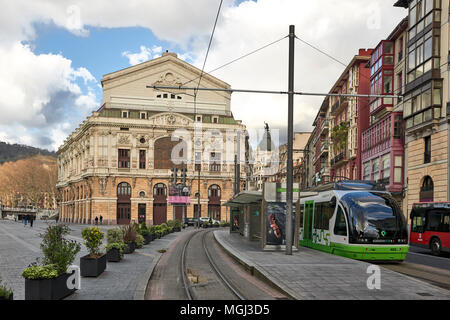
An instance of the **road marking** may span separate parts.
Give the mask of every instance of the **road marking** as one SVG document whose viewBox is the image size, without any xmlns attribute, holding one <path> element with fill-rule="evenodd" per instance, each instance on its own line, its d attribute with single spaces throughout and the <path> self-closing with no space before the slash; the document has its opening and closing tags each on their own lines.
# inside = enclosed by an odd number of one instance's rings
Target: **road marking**
<svg viewBox="0 0 450 320">
<path fill-rule="evenodd" d="M 0 229 L 2 229 L 5 233 L 8 236 L 14 240 L 20 243 L 26 247 L 30 250 L 34 252 L 39 253 L 40 252 L 40 248 L 37 247 L 17 237 L 9 232 L 5 227 L 0 225 Z"/>
<path fill-rule="evenodd" d="M 412 254 L 419 255 L 426 257 L 430 257 L 440 259 L 447 261 L 449 261 L 449 259 L 444 257 L 440 257 L 432 255 L 421 253 L 410 252 L 412 251 L 408 252 L 408 254 Z"/>
</svg>

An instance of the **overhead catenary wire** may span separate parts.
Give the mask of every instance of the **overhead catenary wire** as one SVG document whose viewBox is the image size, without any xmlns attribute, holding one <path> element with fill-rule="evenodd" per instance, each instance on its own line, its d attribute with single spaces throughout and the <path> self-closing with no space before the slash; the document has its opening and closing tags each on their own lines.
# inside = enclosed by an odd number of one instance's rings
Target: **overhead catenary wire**
<svg viewBox="0 0 450 320">
<path fill-rule="evenodd" d="M 289 36 L 287 35 L 279 39 L 271 42 L 260 47 L 259 48 L 252 51 L 232 60 L 226 63 L 207 72 L 209 74 L 214 72 L 245 58 L 262 50 L 283 40 L 287 38 Z M 182 86 L 194 81 L 200 77 L 200 76 L 183 83 Z"/>
</svg>

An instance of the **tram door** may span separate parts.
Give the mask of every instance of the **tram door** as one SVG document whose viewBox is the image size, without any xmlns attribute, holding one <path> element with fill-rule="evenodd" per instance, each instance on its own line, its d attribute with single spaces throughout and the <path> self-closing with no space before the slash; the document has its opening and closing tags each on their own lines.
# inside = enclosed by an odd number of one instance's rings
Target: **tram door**
<svg viewBox="0 0 450 320">
<path fill-rule="evenodd" d="M 305 204 L 305 209 L 304 234 L 304 240 L 312 240 L 312 225 L 314 205 L 314 201 L 306 201 Z"/>
</svg>

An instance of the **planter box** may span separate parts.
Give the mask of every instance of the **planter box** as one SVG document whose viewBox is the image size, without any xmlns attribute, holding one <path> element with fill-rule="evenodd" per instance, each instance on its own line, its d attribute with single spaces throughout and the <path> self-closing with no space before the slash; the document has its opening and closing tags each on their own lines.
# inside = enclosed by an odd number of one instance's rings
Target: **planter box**
<svg viewBox="0 0 450 320">
<path fill-rule="evenodd" d="M 77 289 L 67 289 L 67 280 L 72 275 L 66 273 L 52 279 L 45 279 L 37 280 L 25 279 L 25 300 L 59 300 L 64 298 L 72 294 Z"/>
<path fill-rule="evenodd" d="M 127 246 L 123 251 L 124 254 L 130 254 L 134 252 L 136 248 L 136 244 L 133 242 L 128 242 L 130 243 L 125 243 Z"/>
<path fill-rule="evenodd" d="M 2 297 L 0 297 L 0 301 L 14 300 L 13 299 L 13 293 L 11 293 L 11 294 L 8 298 Z"/>
<path fill-rule="evenodd" d="M 113 248 L 106 253 L 107 257 L 107 261 L 110 262 L 120 262 L 121 258 L 122 259 L 120 254 L 120 250 L 116 248 Z"/>
<path fill-rule="evenodd" d="M 146 245 L 152 241 L 153 239 L 152 235 L 151 234 L 147 234 L 149 235 L 144 236 L 144 244 Z"/>
<path fill-rule="evenodd" d="M 106 268 L 107 262 L 107 258 L 106 254 L 103 254 L 103 255 L 96 259 L 88 258 L 90 256 L 88 255 L 80 258 L 80 268 L 81 276 L 84 277 L 96 277 L 102 273 L 103 273 Z"/>
</svg>

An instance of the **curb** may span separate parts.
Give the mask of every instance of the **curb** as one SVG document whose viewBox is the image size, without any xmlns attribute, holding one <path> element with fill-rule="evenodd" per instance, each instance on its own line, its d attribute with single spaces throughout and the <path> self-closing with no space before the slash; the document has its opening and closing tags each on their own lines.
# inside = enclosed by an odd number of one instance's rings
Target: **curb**
<svg viewBox="0 0 450 320">
<path fill-rule="evenodd" d="M 155 258 L 150 265 L 150 266 L 145 273 L 141 276 L 139 280 L 133 296 L 133 300 L 145 300 L 145 295 L 148 283 L 149 282 L 152 275 L 155 267 L 163 254 L 156 251 L 156 255 Z"/>
<path fill-rule="evenodd" d="M 283 287 L 278 284 L 273 280 L 271 278 L 267 273 L 267 272 L 263 270 L 256 264 L 238 254 L 236 250 L 227 244 L 226 244 L 216 237 L 216 232 L 213 232 L 214 238 L 217 242 L 226 252 L 229 256 L 242 265 L 243 265 L 246 270 L 252 275 L 265 282 L 271 286 L 278 290 L 292 300 L 299 300 L 298 296 L 293 291 L 288 288 Z"/>
</svg>

